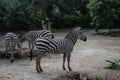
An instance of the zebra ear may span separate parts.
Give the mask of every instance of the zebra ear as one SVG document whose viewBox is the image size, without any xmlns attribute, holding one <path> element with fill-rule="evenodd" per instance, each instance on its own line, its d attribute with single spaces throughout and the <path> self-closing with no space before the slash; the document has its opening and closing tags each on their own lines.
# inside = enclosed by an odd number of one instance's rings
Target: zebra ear
<svg viewBox="0 0 120 80">
<path fill-rule="evenodd" d="M 21 38 L 23 36 L 24 32 L 22 31 L 20 31 L 19 34 L 18 38 Z"/>
<path fill-rule="evenodd" d="M 72 29 L 74 30 L 81 30 L 82 28 L 78 26 L 74 28 Z"/>
<path fill-rule="evenodd" d="M 82 28 L 83 27 L 79 27 L 80 31 Z"/>
</svg>

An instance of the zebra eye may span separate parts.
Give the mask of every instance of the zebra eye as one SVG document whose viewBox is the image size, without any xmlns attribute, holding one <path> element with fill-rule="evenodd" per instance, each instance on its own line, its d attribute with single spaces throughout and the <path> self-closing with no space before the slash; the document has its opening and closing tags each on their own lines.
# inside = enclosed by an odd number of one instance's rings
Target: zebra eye
<svg viewBox="0 0 120 80">
<path fill-rule="evenodd" d="M 80 34 L 82 34 L 81 31 Z"/>
</svg>

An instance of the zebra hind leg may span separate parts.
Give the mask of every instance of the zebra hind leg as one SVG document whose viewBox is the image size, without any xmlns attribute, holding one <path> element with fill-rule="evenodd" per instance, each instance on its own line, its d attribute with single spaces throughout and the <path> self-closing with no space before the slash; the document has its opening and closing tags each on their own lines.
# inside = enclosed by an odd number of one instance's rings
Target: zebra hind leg
<svg viewBox="0 0 120 80">
<path fill-rule="evenodd" d="M 42 73 L 43 71 L 43 69 L 41 67 L 41 63 L 40 65 L 41 60 L 40 58 L 38 65 L 39 63 L 39 69 Z"/>
<path fill-rule="evenodd" d="M 14 61 L 14 56 L 12 50 L 11 52 L 11 63 L 15 62 Z"/>
<path fill-rule="evenodd" d="M 14 61 L 14 59 L 11 59 L 11 63 L 15 62 Z"/>
<path fill-rule="evenodd" d="M 65 64 L 66 58 L 66 54 L 64 52 L 63 57 L 63 67 L 62 65 L 64 71 L 65 69 L 66 71 Z"/>
<path fill-rule="evenodd" d="M 8 58 L 9 58 L 8 53 L 9 49 L 8 51 L 8 46 L 6 45 L 5 57 Z"/>
<path fill-rule="evenodd" d="M 36 62 L 36 70 L 39 74 L 40 73 L 39 66 L 38 67 L 39 61 L 37 57 Z"/>
<path fill-rule="evenodd" d="M 41 59 L 43 55 L 41 54 L 42 55 L 38 55 L 36 59 L 36 69 L 38 73 L 43 72 L 43 69 L 41 67 Z"/>
<path fill-rule="evenodd" d="M 36 69 L 38 73 L 43 72 L 43 71 L 40 64 L 41 58 L 40 60 L 37 56 L 36 63 Z"/>
<path fill-rule="evenodd" d="M 9 52 L 5 51 L 5 57 L 8 58 L 9 58 L 8 53 Z"/>
<path fill-rule="evenodd" d="M 18 52 L 18 58 L 21 59 L 22 55 L 21 56 L 21 51 L 20 50 L 16 51 Z"/>
</svg>

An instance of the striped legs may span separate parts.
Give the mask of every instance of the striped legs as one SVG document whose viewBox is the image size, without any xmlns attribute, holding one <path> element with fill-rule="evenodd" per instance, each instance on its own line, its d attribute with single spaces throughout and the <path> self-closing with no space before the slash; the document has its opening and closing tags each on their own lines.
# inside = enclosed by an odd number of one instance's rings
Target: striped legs
<svg viewBox="0 0 120 80">
<path fill-rule="evenodd" d="M 66 54 L 64 52 L 63 57 L 63 67 L 62 65 L 64 71 L 65 69 L 66 71 L 65 64 L 66 58 Z"/>
<path fill-rule="evenodd" d="M 8 50 L 9 47 L 6 45 L 5 44 L 6 50 L 5 55 L 7 59 L 8 57 L 8 52 L 9 48 Z"/>
<path fill-rule="evenodd" d="M 72 70 L 70 66 L 70 60 L 71 54 L 68 54 L 67 57 L 68 67 L 69 71 L 73 71 Z"/>
<path fill-rule="evenodd" d="M 29 46 L 29 50 L 31 59 L 29 60 L 32 60 L 32 57 L 34 46 L 33 42 L 29 41 L 28 42 Z"/>
<path fill-rule="evenodd" d="M 38 53 L 38 55 L 36 59 L 36 69 L 38 73 L 43 72 L 42 68 L 41 67 L 41 59 L 44 54 L 45 53 L 40 54 L 42 53 Z"/>
<path fill-rule="evenodd" d="M 14 54 L 13 56 L 13 50 L 11 53 L 11 63 L 15 62 L 14 61 L 14 57 L 13 59 Z"/>
<path fill-rule="evenodd" d="M 14 47 L 12 43 L 11 44 L 10 50 L 11 54 L 11 63 L 15 62 L 14 61 L 14 56 L 13 49 Z"/>
<path fill-rule="evenodd" d="M 29 41 L 28 40 L 29 50 L 34 49 L 34 45 L 33 42 Z"/>
<path fill-rule="evenodd" d="M 65 69 L 66 71 L 65 65 L 66 57 L 67 57 L 68 67 L 69 71 L 73 71 L 72 70 L 70 66 L 70 60 L 71 54 L 67 54 L 66 56 L 66 53 L 64 53 L 63 56 L 63 66 L 62 66 L 64 71 Z"/>
</svg>

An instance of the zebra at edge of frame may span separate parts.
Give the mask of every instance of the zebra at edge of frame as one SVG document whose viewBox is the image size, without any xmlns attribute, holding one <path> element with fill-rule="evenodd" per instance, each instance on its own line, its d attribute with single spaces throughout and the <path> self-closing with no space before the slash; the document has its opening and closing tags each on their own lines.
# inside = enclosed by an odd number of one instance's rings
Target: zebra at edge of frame
<svg viewBox="0 0 120 80">
<path fill-rule="evenodd" d="M 75 27 L 77 28 L 72 29 L 66 36 L 64 39 L 58 40 L 47 38 L 39 38 L 35 40 L 35 46 L 37 50 L 37 55 L 38 55 L 36 59 L 36 69 L 38 73 L 43 71 L 43 69 L 41 67 L 41 60 L 42 56 L 46 53 L 57 53 L 55 54 L 60 53 L 64 54 L 63 55 L 63 66 L 62 64 L 63 70 L 66 70 L 65 65 L 66 58 L 67 58 L 68 66 L 69 71 L 70 71 L 72 70 L 70 66 L 70 61 L 71 53 L 73 50 L 73 48 L 76 43 L 77 39 L 80 39 L 84 41 L 87 41 L 87 37 L 83 35 L 80 29 L 80 27 Z M 31 58 L 32 60 L 32 55 Z"/>
<path fill-rule="evenodd" d="M 6 33 L 6 35 L 4 37 L 5 43 L 6 53 L 6 57 L 8 57 L 8 53 L 12 54 L 11 55 L 11 63 L 15 62 L 14 61 L 14 52 L 16 51 L 20 52 L 17 54 L 21 55 L 21 51 L 20 50 L 22 47 L 22 45 L 19 41 L 18 37 L 15 33 L 9 32 L 10 33 Z"/>
</svg>

